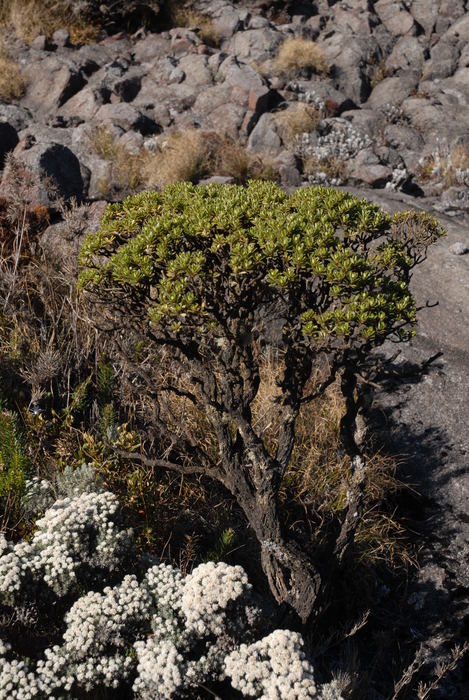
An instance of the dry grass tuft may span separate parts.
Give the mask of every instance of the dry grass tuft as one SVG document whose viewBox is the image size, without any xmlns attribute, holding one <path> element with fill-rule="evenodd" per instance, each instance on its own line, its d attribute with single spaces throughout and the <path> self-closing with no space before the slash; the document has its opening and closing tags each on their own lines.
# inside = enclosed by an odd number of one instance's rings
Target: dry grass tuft
<svg viewBox="0 0 469 700">
<path fill-rule="evenodd" d="M 421 165 L 417 174 L 419 182 L 440 181 L 447 187 L 451 187 L 460 183 L 458 176 L 462 171 L 469 171 L 469 149 L 463 144 L 457 144 L 451 148 L 447 147 L 441 147 L 434 153 L 425 159 Z M 464 179 L 468 179 L 466 174 Z"/>
<path fill-rule="evenodd" d="M 144 149 L 138 154 L 131 153 L 123 146 L 118 143 L 108 128 L 104 125 L 100 125 L 94 129 L 90 136 L 90 142 L 93 149 L 100 157 L 111 162 L 112 166 L 112 182 L 102 182 L 103 194 L 110 191 L 113 187 L 124 193 L 137 191 L 144 183 L 144 179 L 142 170 L 147 161 L 148 155 Z"/>
<path fill-rule="evenodd" d="M 236 183 L 244 183 L 249 179 L 269 179 L 276 180 L 278 176 L 273 164 L 257 155 L 246 150 L 243 146 L 226 136 L 221 136 L 214 132 L 191 129 L 186 131 L 171 133 L 162 143 L 159 152 L 147 158 L 144 168 L 144 176 L 147 184 L 154 187 L 162 188 L 175 182 L 185 181 L 196 182 L 210 175 L 221 175 L 233 177 Z"/>
<path fill-rule="evenodd" d="M 0 99 L 6 102 L 10 102 L 21 98 L 26 88 L 27 82 L 25 78 L 22 74 L 16 62 L 12 60 L 4 43 L 0 38 Z"/>
<path fill-rule="evenodd" d="M 99 33 L 98 28 L 80 19 L 73 8 L 74 3 L 66 0 L 59 1 L 55 0 L 2 0 L 0 11 L 0 29 L 13 31 L 16 36 L 29 42 L 39 35 L 46 35 L 49 39 L 56 30 L 65 27 L 70 32 L 72 43 L 91 43 L 96 40 Z"/>
<path fill-rule="evenodd" d="M 285 474 L 281 494 L 282 501 L 292 528 L 300 527 L 310 532 L 313 540 L 320 542 L 330 531 L 331 520 L 341 517 L 347 502 L 348 481 L 351 475 L 349 458 L 344 455 L 340 447 L 340 422 L 345 410 L 343 398 L 337 385 L 332 385 L 321 399 L 304 405 L 297 419 L 296 428 L 296 440 L 290 464 Z M 365 508 L 356 537 L 356 561 L 371 565 L 381 560 L 390 566 L 408 565 L 414 561 L 407 546 L 405 530 L 386 504 L 389 498 L 406 488 L 395 476 L 397 465 L 395 459 L 379 453 L 368 455 L 367 476 L 365 486 Z M 281 358 L 277 358 L 272 352 L 265 354 L 261 370 L 261 382 L 258 394 L 252 407 L 256 431 L 262 436 L 271 454 L 276 451 L 279 426 L 275 405 L 280 391 L 277 382 L 282 370 Z M 316 381 L 322 380 L 318 370 Z"/>
<path fill-rule="evenodd" d="M 297 137 L 304 133 L 309 133 L 316 130 L 321 117 L 320 112 L 314 107 L 303 102 L 294 102 L 285 110 L 276 114 L 276 121 L 280 128 L 283 141 L 288 144 L 294 144 Z"/>
<path fill-rule="evenodd" d="M 213 146 L 210 139 L 204 132 L 192 129 L 182 132 L 177 132 L 169 135 L 167 139 L 163 141 L 161 150 L 148 160 L 144 168 L 144 176 L 148 185 L 160 188 L 172 183 L 182 181 L 196 182 L 210 173 L 210 163 Z"/>
<path fill-rule="evenodd" d="M 329 181 L 334 180 L 344 180 L 346 173 L 346 163 L 341 159 L 334 157 L 319 160 L 316 156 L 312 156 L 305 159 L 303 163 L 303 171 L 306 176 L 310 175 L 314 176 L 320 173 L 324 173 Z"/>
<path fill-rule="evenodd" d="M 315 43 L 309 40 L 302 38 L 290 38 L 283 42 L 279 49 L 274 64 L 274 69 L 279 73 L 293 77 L 302 73 L 315 73 L 324 76 L 328 74 L 329 68 L 322 49 Z"/>
</svg>

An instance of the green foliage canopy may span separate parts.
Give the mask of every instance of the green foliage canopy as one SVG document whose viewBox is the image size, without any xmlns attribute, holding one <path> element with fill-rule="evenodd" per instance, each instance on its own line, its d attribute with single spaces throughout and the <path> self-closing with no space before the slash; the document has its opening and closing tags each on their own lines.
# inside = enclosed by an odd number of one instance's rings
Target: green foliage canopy
<svg viewBox="0 0 469 700">
<path fill-rule="evenodd" d="M 109 205 L 97 233 L 88 236 L 81 251 L 81 287 L 123 293 L 128 299 L 145 299 L 145 308 L 151 324 L 175 333 L 192 326 L 197 335 L 215 332 L 220 323 L 220 306 L 226 307 L 226 313 L 242 316 L 242 306 L 259 305 L 277 296 L 296 312 L 304 336 L 319 345 L 332 339 L 346 345 L 358 340 L 375 345 L 391 334 L 398 340 L 408 340 L 415 322 L 415 303 L 409 290 L 410 270 L 425 257 L 427 247 L 444 234 L 437 221 L 426 213 L 406 212 L 391 217 L 383 213 L 377 206 L 342 191 L 321 187 L 302 188 L 289 196 L 273 183 L 256 181 L 244 187 L 229 185 L 196 186 L 189 183 L 174 184 L 161 192 L 149 191 L 129 197 L 122 203 Z"/>
</svg>

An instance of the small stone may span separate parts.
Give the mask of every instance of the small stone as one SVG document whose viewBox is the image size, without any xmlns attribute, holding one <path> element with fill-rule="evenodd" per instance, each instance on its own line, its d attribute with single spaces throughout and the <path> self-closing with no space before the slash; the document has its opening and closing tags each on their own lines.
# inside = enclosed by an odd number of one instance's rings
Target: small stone
<svg viewBox="0 0 469 700">
<path fill-rule="evenodd" d="M 466 246 L 461 242 L 456 242 L 451 246 L 449 250 L 454 255 L 463 255 L 469 252 L 469 248 Z"/>
<path fill-rule="evenodd" d="M 54 44 L 59 47 L 66 47 L 70 46 L 70 33 L 64 28 L 56 30 L 53 34 L 52 39 Z"/>
<path fill-rule="evenodd" d="M 31 48 L 38 51 L 43 51 L 47 49 L 47 37 L 44 35 L 38 35 L 31 43 Z"/>
<path fill-rule="evenodd" d="M 200 180 L 198 183 L 199 185 L 220 184 L 234 184 L 235 181 L 233 177 L 229 176 L 214 175 L 208 178 Z"/>
</svg>

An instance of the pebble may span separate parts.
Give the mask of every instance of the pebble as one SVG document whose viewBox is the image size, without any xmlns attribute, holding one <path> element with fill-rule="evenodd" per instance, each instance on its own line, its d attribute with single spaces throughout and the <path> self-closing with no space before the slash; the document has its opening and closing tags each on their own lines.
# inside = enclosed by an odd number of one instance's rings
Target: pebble
<svg viewBox="0 0 469 700">
<path fill-rule="evenodd" d="M 469 252 L 469 248 L 464 244 L 463 243 L 458 241 L 451 246 L 449 250 L 454 255 L 463 255 Z"/>
</svg>

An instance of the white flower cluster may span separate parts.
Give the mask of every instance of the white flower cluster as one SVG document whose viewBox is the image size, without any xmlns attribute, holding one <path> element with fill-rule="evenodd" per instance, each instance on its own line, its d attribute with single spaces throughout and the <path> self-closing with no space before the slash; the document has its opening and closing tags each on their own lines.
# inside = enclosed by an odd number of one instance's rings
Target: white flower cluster
<svg viewBox="0 0 469 700">
<path fill-rule="evenodd" d="M 251 590 L 246 573 L 240 566 L 230 566 L 223 562 L 217 563 L 209 562 L 200 565 L 190 574 L 184 578 L 175 575 L 175 570 L 163 565 L 150 568 L 143 584 L 156 593 L 155 602 L 159 613 L 152 618 L 153 636 L 134 645 L 138 657 L 137 676 L 133 688 L 137 696 L 146 700 L 156 697 L 171 698 L 175 695 L 182 696 L 202 682 L 216 679 L 222 675 L 223 658 L 246 629 L 248 616 L 242 614 L 242 609 L 248 603 Z"/>
<path fill-rule="evenodd" d="M 106 587 L 102 593 L 90 592 L 75 603 L 65 618 L 67 628 L 63 636 L 64 644 L 57 652 L 57 656 L 73 660 L 72 664 L 68 663 L 67 674 L 72 675 L 79 686 L 89 690 L 100 684 L 116 688 L 128 674 L 132 665 L 132 659 L 125 653 L 150 616 L 151 612 L 151 599 L 144 587 L 140 586 L 135 576 L 129 575 L 124 577 L 122 583 L 114 588 Z"/>
<path fill-rule="evenodd" d="M 36 676 L 30 669 L 26 662 L 17 660 L 9 661 L 2 659 L 0 670 L 0 700 L 31 700 L 40 696 L 42 689 L 37 680 Z"/>
<path fill-rule="evenodd" d="M 38 661 L 26 659 L 0 639 L 0 700 L 26 700 L 76 695 L 106 688 L 119 690 L 132 684 L 134 697 L 143 700 L 195 697 L 197 686 L 230 678 L 233 687 L 253 697 L 283 700 L 341 700 L 334 684 L 318 689 L 314 681 L 313 670 L 302 650 L 302 640 L 299 634 L 279 630 L 257 643 L 240 645 L 241 640 L 251 641 L 260 611 L 253 605 L 252 591 L 245 571 L 239 566 L 209 562 L 200 565 L 184 578 L 175 567 L 164 564 L 152 565 L 140 580 L 134 575 L 125 575 L 118 585 L 86 593 L 72 604 L 64 619 L 66 627 L 61 644 L 48 647 Z M 17 600 L 24 591 L 22 585 L 27 576 L 43 576 L 56 591 L 66 591 L 80 563 L 87 562 L 101 568 L 103 562 L 113 562 L 123 534 L 113 523 L 118 501 L 109 493 L 90 493 L 56 502 L 38 522 L 38 530 L 30 543 L 10 544 L 0 534 L 0 584 L 4 592 L 14 593 Z M 327 687 L 329 694 L 321 694 Z"/>
<path fill-rule="evenodd" d="M 398 167 L 393 169 L 391 181 L 387 182 L 385 187 L 386 189 L 395 191 L 401 189 L 403 185 L 407 182 L 409 178 L 409 174 L 405 166 Z"/>
<path fill-rule="evenodd" d="M 117 567 L 130 543 L 131 535 L 130 531 L 116 532 L 114 520 L 118 507 L 117 497 L 108 492 L 103 493 L 88 493 L 58 501 L 36 522 L 37 530 L 30 543 L 23 542 L 13 545 L 6 542 L 4 537 L 0 542 L 0 595 L 10 600 L 18 596 L 25 581 L 31 578 L 37 582 L 42 581 L 58 594 L 63 596 L 76 582 L 78 569 L 84 565 L 90 568 L 113 570 Z"/>
<path fill-rule="evenodd" d="M 277 630 L 263 639 L 250 645 L 242 644 L 239 649 L 231 653 L 225 660 L 226 673 L 231 679 L 233 687 L 241 691 L 243 695 L 256 697 L 265 700 L 306 700 L 310 698 L 317 698 L 317 689 L 314 679 L 313 668 L 305 658 L 302 648 L 302 637 L 297 633 L 286 630 Z"/>
<path fill-rule="evenodd" d="M 210 562 L 199 565 L 185 581 L 182 599 L 182 611 L 186 619 L 186 624 L 188 629 L 202 635 L 209 633 L 216 635 L 221 635 L 226 627 L 227 615 L 231 603 L 244 599 L 249 595 L 251 588 L 246 574 L 241 566 L 230 566 L 222 562 L 218 563 Z"/>
<path fill-rule="evenodd" d="M 0 657 L 4 656 L 7 654 L 11 647 L 9 644 L 0 639 Z"/>
<path fill-rule="evenodd" d="M 386 103 L 379 109 L 383 114 L 388 122 L 392 124 L 403 124 L 408 123 L 409 119 L 402 107 L 393 103 Z"/>
<path fill-rule="evenodd" d="M 353 158 L 362 150 L 371 146 L 372 142 L 368 136 L 358 130 L 345 119 L 335 118 L 327 121 L 330 127 L 329 133 L 318 137 L 316 133 L 305 132 L 296 136 L 296 154 L 303 159 L 310 159 L 315 165 L 314 171 L 308 177 L 310 184 L 319 184 L 336 186 L 342 184 L 342 179 L 338 176 L 331 176 L 328 172 L 328 166 L 331 162 L 344 163 Z"/>
<path fill-rule="evenodd" d="M 469 169 L 467 168 L 458 168 L 455 173 L 455 177 L 457 184 L 469 188 Z"/>
<path fill-rule="evenodd" d="M 359 151 L 371 146 L 372 142 L 369 137 L 358 130 L 351 124 L 345 120 L 337 118 L 330 120 L 331 129 L 327 134 L 318 138 L 316 143 L 312 142 L 308 140 L 308 135 L 303 134 L 299 140 L 300 155 L 307 156 L 313 156 L 319 161 L 329 160 L 333 158 L 338 160 L 345 161 L 355 157 Z"/>
<path fill-rule="evenodd" d="M 246 696 L 254 697 L 260 700 L 342 700 L 335 683 L 319 687 L 315 684 L 313 667 L 306 658 L 302 648 L 304 639 L 298 633 L 287 630 L 277 630 L 261 640 L 250 645 L 243 644 L 225 658 L 225 670 L 231 680 L 232 686 Z"/>
<path fill-rule="evenodd" d="M 295 82 L 291 82 L 288 86 L 291 91 L 296 93 L 298 101 L 313 105 L 319 112 L 323 113 L 325 110 L 325 102 L 318 95 L 314 90 L 305 90 L 299 83 Z"/>
</svg>

